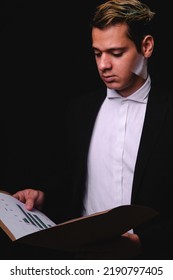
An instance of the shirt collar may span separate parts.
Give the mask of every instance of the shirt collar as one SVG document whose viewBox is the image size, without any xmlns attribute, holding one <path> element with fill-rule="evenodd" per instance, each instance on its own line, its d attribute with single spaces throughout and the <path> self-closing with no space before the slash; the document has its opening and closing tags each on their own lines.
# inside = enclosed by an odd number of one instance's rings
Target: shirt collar
<svg viewBox="0 0 173 280">
<path fill-rule="evenodd" d="M 115 90 L 107 88 L 107 97 L 110 99 L 121 98 L 123 100 L 130 100 L 141 103 L 147 103 L 148 96 L 151 86 L 151 79 L 149 75 L 148 77 L 144 84 L 139 89 L 129 96 L 127 97 L 123 97 Z"/>
</svg>

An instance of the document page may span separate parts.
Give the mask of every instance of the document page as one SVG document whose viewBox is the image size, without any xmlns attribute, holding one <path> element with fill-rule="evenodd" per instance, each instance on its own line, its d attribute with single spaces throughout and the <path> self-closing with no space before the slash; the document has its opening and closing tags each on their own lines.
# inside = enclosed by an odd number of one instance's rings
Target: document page
<svg viewBox="0 0 173 280">
<path fill-rule="evenodd" d="M 5 224 L 5 227 L 9 230 L 12 235 L 10 235 L 10 237 L 14 236 L 14 240 L 22 237 L 31 233 L 35 232 L 55 226 L 56 224 L 51 220 L 43 213 L 36 209 L 31 210 L 33 211 L 28 211 L 25 207 L 24 203 L 21 202 L 15 198 L 10 195 L 4 193 L 0 193 L 0 221 L 2 228 Z"/>
</svg>

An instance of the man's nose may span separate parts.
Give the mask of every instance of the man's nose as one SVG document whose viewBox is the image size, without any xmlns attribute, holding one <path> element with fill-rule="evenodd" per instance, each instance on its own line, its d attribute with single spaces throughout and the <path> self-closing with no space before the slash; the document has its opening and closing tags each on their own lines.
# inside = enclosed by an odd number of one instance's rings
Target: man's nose
<svg viewBox="0 0 173 280">
<path fill-rule="evenodd" d="M 111 62 L 110 58 L 108 54 L 102 54 L 101 58 L 100 59 L 99 65 L 99 69 L 103 71 L 105 69 L 110 69 L 112 65 Z"/>
</svg>

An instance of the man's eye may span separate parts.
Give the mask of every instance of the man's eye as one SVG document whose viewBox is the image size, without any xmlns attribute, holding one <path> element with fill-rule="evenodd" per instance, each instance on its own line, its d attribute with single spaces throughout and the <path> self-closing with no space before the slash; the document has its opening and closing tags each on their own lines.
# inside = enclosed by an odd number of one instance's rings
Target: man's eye
<svg viewBox="0 0 173 280">
<path fill-rule="evenodd" d="M 113 53 L 111 54 L 115 57 L 120 57 L 124 54 L 122 52 L 120 53 Z"/>
<path fill-rule="evenodd" d="M 93 54 L 97 57 L 101 57 L 101 53 L 95 53 Z"/>
</svg>

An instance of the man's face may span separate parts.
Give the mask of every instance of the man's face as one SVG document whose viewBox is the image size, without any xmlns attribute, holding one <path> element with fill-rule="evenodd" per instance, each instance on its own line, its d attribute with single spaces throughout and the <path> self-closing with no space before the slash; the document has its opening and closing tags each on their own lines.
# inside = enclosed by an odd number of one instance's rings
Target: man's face
<svg viewBox="0 0 173 280">
<path fill-rule="evenodd" d="M 135 72 L 135 69 L 140 69 L 143 62 L 143 58 L 142 54 L 139 54 L 133 41 L 128 38 L 127 33 L 127 26 L 124 22 L 123 23 L 108 27 L 102 30 L 94 27 L 92 31 L 92 46 L 94 51 L 97 67 L 101 78 L 108 88 L 117 90 L 122 96 L 127 96 L 131 94 L 136 90 L 143 84 L 145 79 L 140 74 Z"/>
</svg>

